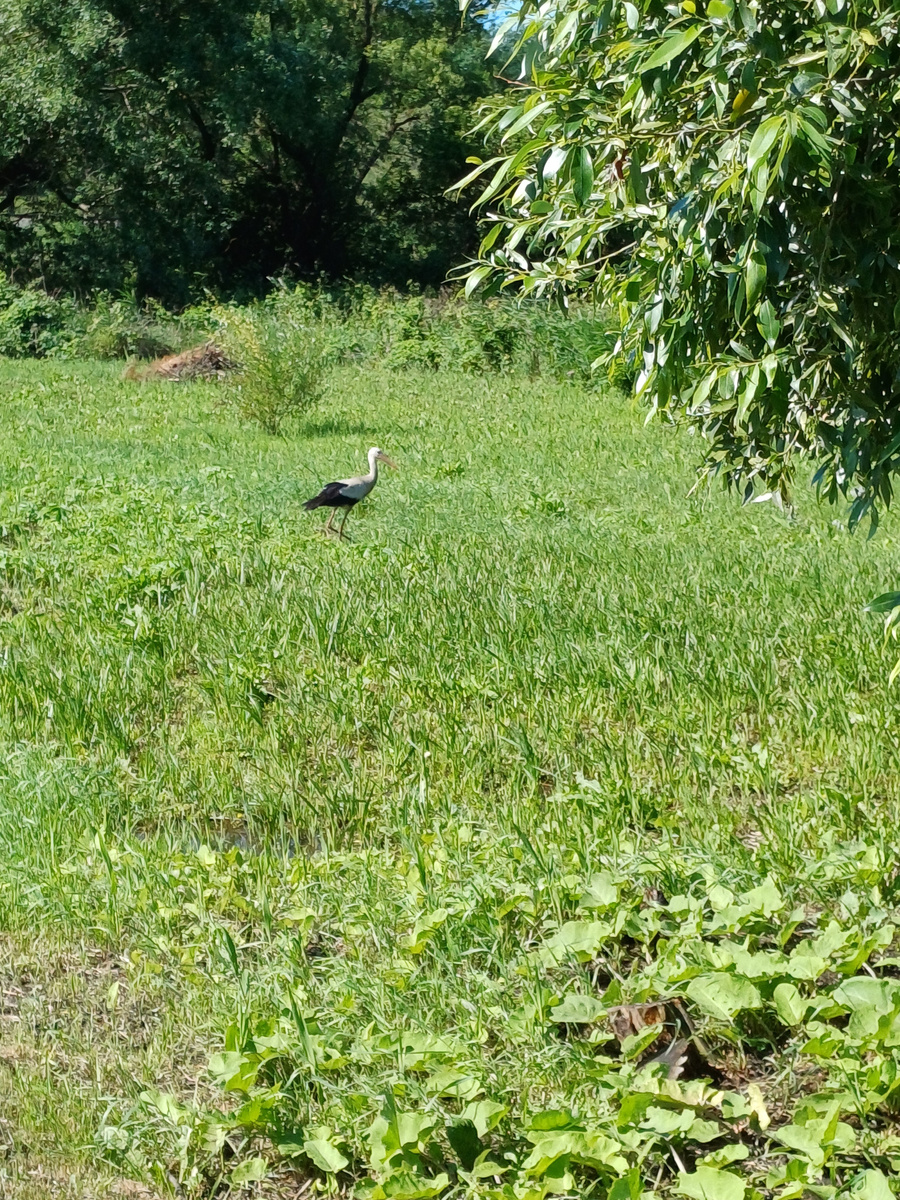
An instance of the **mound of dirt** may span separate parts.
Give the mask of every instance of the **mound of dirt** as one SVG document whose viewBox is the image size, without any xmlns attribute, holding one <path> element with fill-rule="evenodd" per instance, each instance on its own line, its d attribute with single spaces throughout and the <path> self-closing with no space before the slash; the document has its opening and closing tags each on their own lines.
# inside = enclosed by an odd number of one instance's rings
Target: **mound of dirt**
<svg viewBox="0 0 900 1200">
<path fill-rule="evenodd" d="M 238 364 L 228 358 L 222 349 L 211 341 L 179 353 L 159 358 L 145 365 L 133 364 L 126 369 L 124 377 L 132 380 L 145 381 L 163 380 L 180 381 L 199 379 L 223 379 L 227 373 L 238 369 Z"/>
</svg>

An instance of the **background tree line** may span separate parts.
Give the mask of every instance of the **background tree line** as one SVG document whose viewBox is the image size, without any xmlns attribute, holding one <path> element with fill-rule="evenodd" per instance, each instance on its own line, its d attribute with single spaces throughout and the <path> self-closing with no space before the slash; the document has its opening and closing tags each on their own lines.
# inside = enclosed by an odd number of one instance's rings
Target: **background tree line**
<svg viewBox="0 0 900 1200">
<path fill-rule="evenodd" d="M 0 265 L 15 278 L 82 293 L 127 287 L 170 303 L 183 303 L 205 287 L 238 295 L 260 291 L 273 274 L 352 276 L 380 283 L 436 284 L 474 247 L 475 227 L 464 206 L 447 199 L 444 190 L 462 175 L 477 103 L 498 86 L 485 60 L 488 36 L 476 18 L 461 22 L 456 0 L 89 0 L 0 0 Z"/>
</svg>

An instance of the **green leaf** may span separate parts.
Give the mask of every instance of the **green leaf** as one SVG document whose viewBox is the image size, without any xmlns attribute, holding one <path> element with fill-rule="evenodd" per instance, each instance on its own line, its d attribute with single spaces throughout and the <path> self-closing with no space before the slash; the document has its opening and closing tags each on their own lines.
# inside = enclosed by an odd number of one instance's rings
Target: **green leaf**
<svg viewBox="0 0 900 1200">
<path fill-rule="evenodd" d="M 422 953 L 449 915 L 448 910 L 444 908 L 439 908 L 425 914 L 416 921 L 412 932 L 402 943 L 409 953 L 415 955 Z M 467 282 L 467 296 L 469 293 L 469 283 Z M 478 272 L 472 272 L 474 276 Z"/>
<path fill-rule="evenodd" d="M 819 1167 L 825 1162 L 825 1153 L 822 1147 L 818 1130 L 814 1128 L 809 1128 L 792 1123 L 781 1127 L 770 1133 L 778 1142 L 806 1156 L 814 1166 Z"/>
<path fill-rule="evenodd" d="M 567 148 L 563 146 L 555 146 L 551 151 L 542 169 L 542 174 L 545 179 L 552 179 L 557 175 L 565 163 L 569 152 Z"/>
<path fill-rule="evenodd" d="M 687 995 L 704 1012 L 719 1019 L 730 1020 L 741 1010 L 759 1008 L 762 1002 L 759 991 L 749 980 L 724 972 L 715 972 L 699 976 L 689 982 L 685 990 Z"/>
<path fill-rule="evenodd" d="M 850 1014 L 847 1030 L 851 1037 L 862 1038 L 877 1036 L 883 1038 L 888 1035 L 893 1018 L 900 1012 L 900 984 L 890 980 L 859 976 L 844 981 L 833 993 L 834 1001 L 848 1009 Z"/>
<path fill-rule="evenodd" d="M 695 1172 L 690 1174 L 682 1172 L 678 1175 L 677 1192 L 694 1200 L 743 1200 L 746 1189 L 745 1182 L 738 1176 L 730 1172 L 707 1166 L 699 1166 Z"/>
<path fill-rule="evenodd" d="M 266 1176 L 268 1170 L 266 1160 L 260 1157 L 255 1157 L 245 1161 L 235 1168 L 230 1177 L 230 1182 L 234 1185 L 242 1185 L 262 1181 Z"/>
<path fill-rule="evenodd" d="M 849 1192 L 849 1200 L 897 1200 L 890 1186 L 887 1177 L 878 1168 L 870 1168 L 863 1171 L 852 1181 Z"/>
<path fill-rule="evenodd" d="M 522 1165 L 527 1173 L 537 1176 L 543 1175 L 558 1160 L 563 1157 L 596 1170 L 608 1168 L 615 1172 L 625 1172 L 628 1168 L 628 1161 L 622 1156 L 619 1144 L 600 1132 L 567 1130 L 528 1134 L 534 1145 L 534 1149 Z"/>
<path fill-rule="evenodd" d="M 548 110 L 551 106 L 551 101 L 541 101 L 525 111 L 505 132 L 503 138 L 504 142 L 527 126 L 531 125 L 534 120 Z"/>
<path fill-rule="evenodd" d="M 618 890 L 613 881 L 612 877 L 607 870 L 593 874 L 579 900 L 579 908 L 601 910 L 615 905 L 618 901 Z"/>
<path fill-rule="evenodd" d="M 479 286 L 491 273 L 492 268 L 486 265 L 482 265 L 474 269 L 468 276 L 465 287 L 465 296 L 468 298 L 476 291 Z M 490 247 L 483 247 L 486 249 Z"/>
<path fill-rule="evenodd" d="M 726 20 L 730 19 L 733 13 L 733 5 L 732 0 L 709 0 L 706 10 L 707 16 L 712 20 Z"/>
<path fill-rule="evenodd" d="M 610 934 L 610 926 L 605 922 L 570 921 L 563 924 L 560 928 L 548 941 L 545 948 L 556 961 L 561 962 L 571 955 L 588 958 L 593 957 Z"/>
<path fill-rule="evenodd" d="M 585 204 L 591 195 L 594 178 L 593 165 L 590 153 L 585 146 L 578 146 L 572 153 L 570 173 L 575 199 L 579 205 Z"/>
<path fill-rule="evenodd" d="M 480 176 L 491 167 L 502 161 L 500 156 L 496 156 L 486 161 L 474 160 L 470 159 L 466 161 L 476 161 L 477 165 L 461 180 L 453 188 L 454 193 L 461 191 Z"/>
<path fill-rule="evenodd" d="M 575 1024 L 595 1022 L 607 1011 L 604 1003 L 595 997 L 573 993 L 569 993 L 563 999 L 560 1004 L 550 1010 L 550 1020 L 556 1023 L 571 1023 Z"/>
<path fill-rule="evenodd" d="M 676 1133 L 685 1134 L 691 1127 L 695 1120 L 694 1110 L 690 1108 L 668 1108 L 657 1105 L 651 1105 L 646 1109 L 641 1124 L 641 1129 L 646 1129 L 662 1135 L 671 1135 Z"/>
<path fill-rule="evenodd" d="M 700 35 L 701 29 L 700 25 L 693 25 L 667 39 L 638 69 L 642 72 L 650 71 L 668 64 L 683 53 Z"/>
<path fill-rule="evenodd" d="M 460 1120 L 446 1124 L 446 1136 L 454 1153 L 466 1171 L 471 1171 L 480 1155 L 485 1151 L 474 1125 L 471 1121 Z"/>
<path fill-rule="evenodd" d="M 444 1172 L 432 1178 L 421 1175 L 411 1170 L 402 1170 L 391 1174 L 376 1194 L 392 1200 L 432 1200 L 443 1192 L 449 1186 L 449 1176 Z"/>
<path fill-rule="evenodd" d="M 781 983 L 775 988 L 773 996 L 776 1011 L 783 1024 L 791 1027 L 800 1025 L 804 1019 L 808 1006 L 808 1001 L 804 1000 L 797 988 L 793 984 Z"/>
<path fill-rule="evenodd" d="M 344 1169 L 350 1162 L 331 1141 L 324 1138 L 311 1138 L 304 1142 L 304 1151 L 314 1165 L 324 1172 L 334 1174 Z"/>
<path fill-rule="evenodd" d="M 779 115 L 769 117 L 762 121 L 757 128 L 749 145 L 747 159 L 747 172 L 752 175 L 756 170 L 757 166 L 767 157 L 784 125 L 784 118 Z"/>
<path fill-rule="evenodd" d="M 483 1137 L 496 1127 L 508 1110 L 506 1106 L 490 1100 L 480 1100 L 469 1104 L 460 1115 L 460 1119 L 469 1121 L 474 1125 L 479 1137 Z"/>
<path fill-rule="evenodd" d="M 689 1141 L 704 1144 L 722 1138 L 723 1130 L 719 1122 L 696 1117 L 692 1122 L 686 1132 L 686 1136 Z M 719 1163 L 706 1165 L 724 1165 Z"/>
<path fill-rule="evenodd" d="M 642 1191 L 640 1170 L 636 1168 L 632 1168 L 617 1178 L 608 1191 L 607 1200 L 639 1200 Z"/>
<path fill-rule="evenodd" d="M 748 257 L 744 270 L 747 308 L 751 310 L 755 309 L 765 287 L 767 274 L 766 259 L 758 250 L 754 250 Z"/>
<path fill-rule="evenodd" d="M 896 608 L 900 607 L 900 592 L 887 592 L 880 595 L 865 606 L 864 611 L 874 613 L 882 613 L 889 612 Z"/>
<path fill-rule="evenodd" d="M 731 1143 L 704 1156 L 700 1164 L 704 1166 L 720 1168 L 737 1161 L 742 1161 L 749 1157 L 750 1153 L 749 1147 L 742 1143 Z"/>
<path fill-rule="evenodd" d="M 775 314 L 775 310 L 771 300 L 767 299 L 760 305 L 757 315 L 757 327 L 770 349 L 774 348 L 781 330 L 781 326 Z"/>
<path fill-rule="evenodd" d="M 625 1060 L 632 1060 L 638 1057 L 657 1040 L 664 1027 L 660 1024 L 653 1024 L 642 1029 L 638 1032 L 624 1038 L 620 1046 L 620 1052 Z"/>
</svg>

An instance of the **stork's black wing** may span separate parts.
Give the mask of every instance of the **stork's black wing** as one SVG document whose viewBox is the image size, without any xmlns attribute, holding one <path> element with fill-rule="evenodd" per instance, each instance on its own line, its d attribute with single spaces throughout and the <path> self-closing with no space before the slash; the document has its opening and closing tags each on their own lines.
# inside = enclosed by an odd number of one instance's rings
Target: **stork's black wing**
<svg viewBox="0 0 900 1200">
<path fill-rule="evenodd" d="M 355 502 L 342 495 L 342 490 L 347 484 L 343 481 L 334 481 L 325 485 L 318 495 L 304 502 L 304 509 L 308 511 L 323 506 L 336 507 L 350 505 Z"/>
</svg>

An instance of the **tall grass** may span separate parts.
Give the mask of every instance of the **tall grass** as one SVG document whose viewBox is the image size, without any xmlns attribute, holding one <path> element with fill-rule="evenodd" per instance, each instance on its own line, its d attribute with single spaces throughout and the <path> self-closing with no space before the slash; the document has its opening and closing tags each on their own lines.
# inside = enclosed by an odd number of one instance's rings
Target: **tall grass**
<svg viewBox="0 0 900 1200">
<path fill-rule="evenodd" d="M 591 382 L 594 362 L 615 343 L 609 316 L 582 305 L 567 314 L 543 303 L 506 301 L 464 303 L 459 294 L 448 292 L 425 297 L 350 285 L 332 288 L 278 284 L 265 299 L 243 305 L 205 302 L 174 315 L 151 301 L 140 305 L 134 298 L 101 295 L 85 306 L 69 298 L 49 296 L 36 288 L 18 288 L 0 278 L 0 356 L 75 359 L 151 358 L 179 351 L 213 335 L 226 340 L 253 334 L 251 341 L 268 343 L 257 365 L 277 373 L 276 360 L 286 363 L 304 343 L 303 357 L 315 345 L 314 359 L 321 349 L 331 363 L 380 365 L 392 370 L 454 370 L 475 374 L 514 373 Z M 631 375 L 630 364 L 620 363 L 616 380 L 627 383 Z M 270 379 L 267 391 L 284 395 L 284 382 Z"/>
<path fill-rule="evenodd" d="M 0 363 L 5 438 L 0 449 L 0 988 L 6 1007 L 0 1066 L 7 1151 L 0 1186 L 24 1196 L 35 1178 L 126 1174 L 168 1195 L 215 1196 L 239 1164 L 262 1162 L 287 1196 L 311 1160 L 277 1155 L 251 1122 L 221 1131 L 210 1113 L 237 1110 L 245 1094 L 221 1090 L 208 1056 L 270 1036 L 259 1022 L 291 1020 L 290 1062 L 319 1053 L 312 1085 L 291 1085 L 289 1113 L 310 1129 L 330 1123 L 356 1157 L 387 1094 L 421 1115 L 439 1104 L 395 1044 L 400 1033 L 439 1034 L 465 1047 L 453 1070 L 482 1080 L 523 1126 L 527 1114 L 573 1105 L 594 1112 L 608 1083 L 599 1045 L 560 1035 L 549 1002 L 567 988 L 599 989 L 596 961 L 547 974 L 535 952 L 576 911 L 586 878 L 614 863 L 616 886 L 679 896 L 721 883 L 738 890 L 776 877 L 812 922 L 851 892 L 891 907 L 890 861 L 900 775 L 900 723 L 878 623 L 861 606 L 900 573 L 896 520 L 888 518 L 874 543 L 853 538 L 807 495 L 793 518 L 720 495 L 688 496 L 696 451 L 689 438 L 642 422 L 619 395 L 510 373 L 375 367 L 368 342 L 354 366 L 345 341 L 330 372 L 327 404 L 294 437 L 274 440 L 217 407 L 216 385 L 124 385 L 115 364 Z M 354 471 L 376 442 L 401 464 L 357 511 L 353 544 L 327 542 L 301 504 L 326 480 Z M 322 1067 L 323 1038 L 334 1029 L 352 1065 Z M 416 319 L 426 341 L 442 318 L 423 305 Z M 334 338 L 350 337 L 353 310 Z"/>
</svg>

